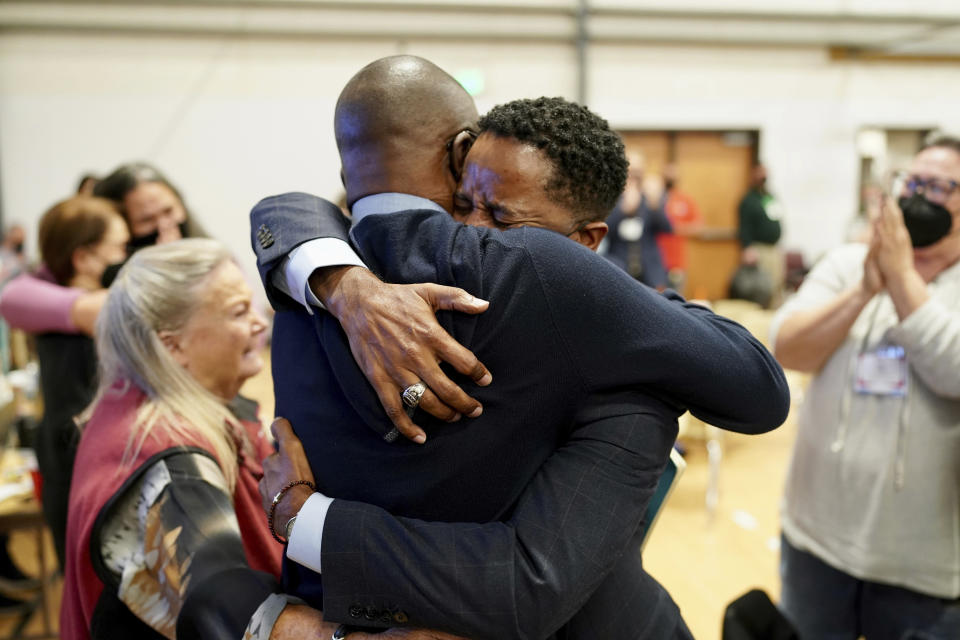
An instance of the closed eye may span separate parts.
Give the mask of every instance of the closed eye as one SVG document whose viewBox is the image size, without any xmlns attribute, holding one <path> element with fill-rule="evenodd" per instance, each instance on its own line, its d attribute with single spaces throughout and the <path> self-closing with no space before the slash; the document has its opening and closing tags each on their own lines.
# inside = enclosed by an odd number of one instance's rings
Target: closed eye
<svg viewBox="0 0 960 640">
<path fill-rule="evenodd" d="M 454 213 L 463 214 L 469 214 L 473 208 L 473 204 L 472 200 L 462 193 L 455 193 L 453 200 Z"/>
<path fill-rule="evenodd" d="M 484 203 L 484 209 L 488 211 L 493 222 L 497 228 L 504 229 L 512 228 L 518 226 L 523 226 L 524 222 L 516 220 L 517 216 L 511 211 L 498 204 L 490 203 Z"/>
</svg>

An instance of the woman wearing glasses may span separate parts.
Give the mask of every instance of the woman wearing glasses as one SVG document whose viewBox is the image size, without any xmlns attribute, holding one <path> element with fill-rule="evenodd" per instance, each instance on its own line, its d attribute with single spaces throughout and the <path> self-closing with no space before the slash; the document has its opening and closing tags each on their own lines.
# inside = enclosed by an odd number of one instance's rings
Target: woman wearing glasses
<svg viewBox="0 0 960 640">
<path fill-rule="evenodd" d="M 829 252 L 812 271 L 795 297 L 784 305 L 774 320 L 771 339 L 778 359 L 785 367 L 814 373 L 799 419 L 799 431 L 785 490 L 781 557 L 782 607 L 803 638 L 960 638 L 960 355 L 960 140 L 940 137 L 919 151 L 896 194 L 886 200 L 874 221 L 869 245 L 846 245 Z"/>
</svg>

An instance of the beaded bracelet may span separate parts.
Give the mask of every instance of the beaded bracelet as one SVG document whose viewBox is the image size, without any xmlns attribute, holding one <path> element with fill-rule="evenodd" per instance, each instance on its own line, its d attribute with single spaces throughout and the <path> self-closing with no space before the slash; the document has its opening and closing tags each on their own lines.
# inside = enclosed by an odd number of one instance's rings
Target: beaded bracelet
<svg viewBox="0 0 960 640">
<path fill-rule="evenodd" d="M 268 515 L 268 526 L 271 533 L 275 540 L 282 544 L 286 544 L 287 540 L 280 537 L 276 532 L 274 526 L 274 521 L 276 509 L 280 501 L 286 492 L 298 485 L 307 485 L 312 491 L 316 492 L 316 487 L 313 482 L 305 480 L 294 480 L 285 485 L 275 496 L 272 501 Z"/>
</svg>

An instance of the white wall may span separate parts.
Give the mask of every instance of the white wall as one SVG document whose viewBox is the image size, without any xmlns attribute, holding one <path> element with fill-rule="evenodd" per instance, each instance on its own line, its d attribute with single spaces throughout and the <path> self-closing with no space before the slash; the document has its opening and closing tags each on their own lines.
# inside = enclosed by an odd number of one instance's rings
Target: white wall
<svg viewBox="0 0 960 640">
<path fill-rule="evenodd" d="M 253 258 L 249 248 L 247 214 L 259 197 L 290 190 L 304 190 L 336 199 L 340 191 L 339 165 L 332 133 L 332 111 L 340 88 L 365 62 L 404 50 L 424 55 L 450 70 L 481 66 L 487 71 L 486 94 L 478 101 L 483 109 L 513 97 L 572 92 L 572 53 L 563 47 L 489 47 L 465 52 L 448 46 L 426 45 L 414 47 L 368 44 L 188 39 L 30 35 L 0 35 L 0 186 L 5 223 L 22 222 L 31 228 L 47 207 L 70 193 L 83 172 L 106 173 L 123 161 L 142 159 L 158 165 L 180 189 L 193 212 L 212 235 L 228 243 L 253 271 Z M 518 58 L 524 59 L 523 73 L 515 66 Z"/>
<path fill-rule="evenodd" d="M 859 64 L 830 62 L 825 51 L 817 49 L 643 48 L 602 47 L 592 52 L 591 105 L 619 128 L 739 128 L 760 130 L 760 156 L 770 170 L 769 186 L 787 206 L 784 245 L 801 249 L 812 259 L 841 240 L 848 221 L 857 209 L 858 158 L 855 135 L 864 125 L 897 128 L 940 128 L 960 132 L 960 65 L 944 66 Z"/>
<path fill-rule="evenodd" d="M 426 56 L 452 72 L 480 68 L 486 77 L 486 91 L 477 98 L 481 110 L 511 98 L 550 95 L 576 96 L 576 51 L 559 41 L 521 44 L 474 40 L 459 45 L 449 40 L 332 39 L 196 35 L 187 37 L 14 30 L 0 32 L 0 183 L 4 220 L 32 225 L 52 202 L 69 194 L 82 172 L 106 173 L 122 161 L 141 159 L 157 164 L 180 187 L 193 211 L 212 234 L 228 243 L 252 271 L 252 255 L 248 247 L 247 211 L 262 196 L 288 190 L 305 190 L 335 198 L 339 192 L 338 166 L 331 128 L 332 110 L 339 89 L 360 66 L 382 55 L 404 52 Z M 761 131 L 761 155 L 771 170 L 770 184 L 787 206 L 785 243 L 813 257 L 838 242 L 856 206 L 857 154 L 855 133 L 863 126 L 960 129 L 960 65 L 831 63 L 823 47 L 776 49 L 758 47 L 597 45 L 589 51 L 589 104 L 619 128 L 749 128 Z"/>
</svg>

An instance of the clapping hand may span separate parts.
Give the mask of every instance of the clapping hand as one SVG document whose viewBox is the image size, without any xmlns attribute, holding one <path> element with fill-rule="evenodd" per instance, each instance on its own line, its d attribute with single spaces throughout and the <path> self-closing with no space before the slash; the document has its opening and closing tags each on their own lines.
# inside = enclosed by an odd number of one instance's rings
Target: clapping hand
<svg viewBox="0 0 960 640">
<path fill-rule="evenodd" d="M 869 251 L 864 261 L 863 270 L 863 277 L 861 285 L 864 292 L 870 297 L 878 293 L 883 290 L 885 286 L 883 276 L 877 263 L 877 257 L 878 243 L 877 234 L 873 233 L 871 238 Z"/>
<path fill-rule="evenodd" d="M 903 214 L 891 197 L 885 197 L 878 215 L 872 222 L 871 228 L 873 235 L 870 252 L 865 263 L 864 287 L 876 285 L 878 273 L 882 289 L 889 294 L 900 320 L 905 319 L 928 300 L 930 295 L 925 283 L 934 277 L 938 271 L 935 263 L 918 266 L 909 233 L 903 221 Z"/>
<path fill-rule="evenodd" d="M 872 222 L 873 237 L 871 244 L 871 251 L 875 257 L 875 262 L 885 283 L 902 277 L 911 270 L 915 270 L 912 244 L 909 233 L 904 225 L 902 212 L 892 198 L 886 196 L 880 208 L 879 214 Z"/>
</svg>

